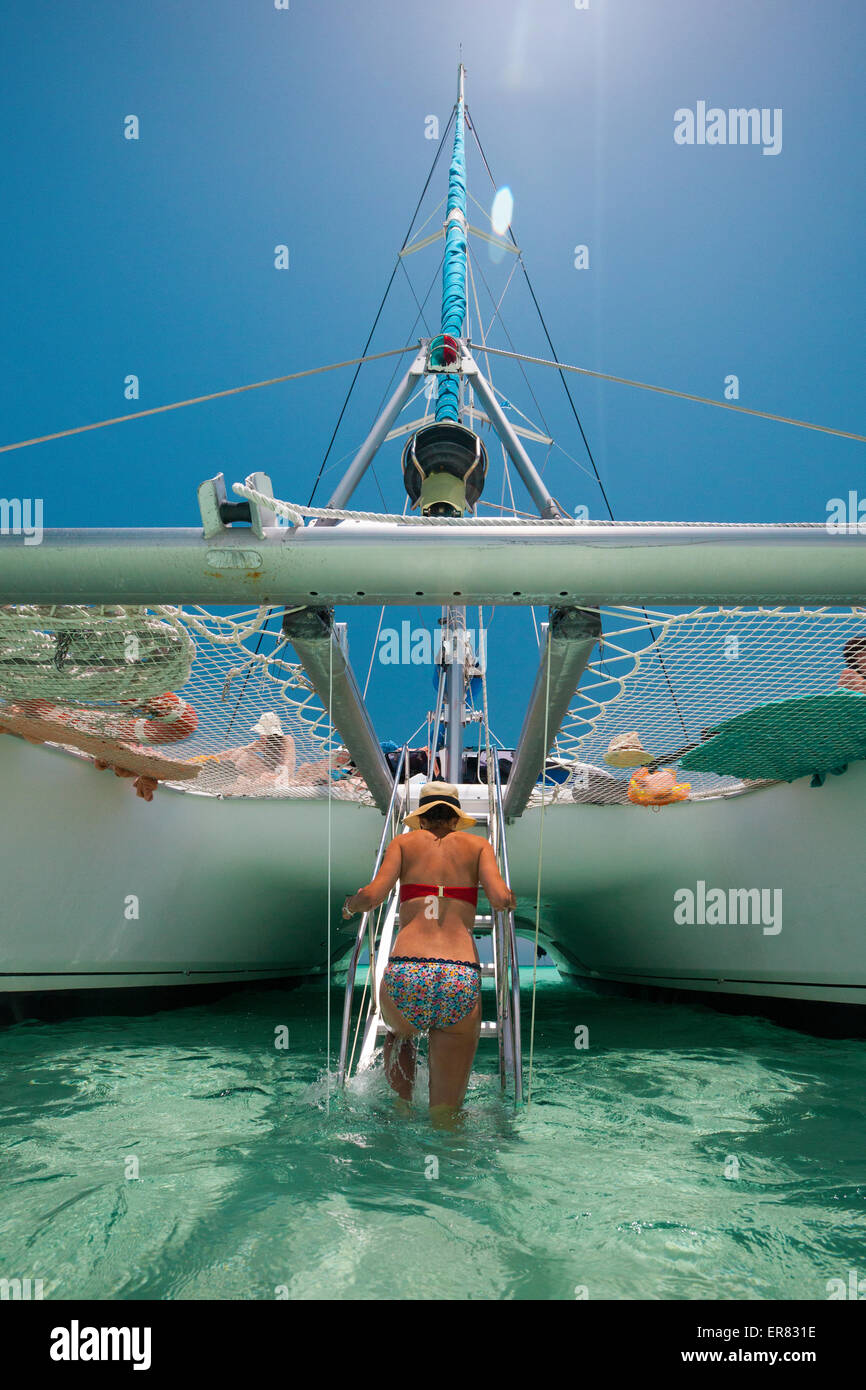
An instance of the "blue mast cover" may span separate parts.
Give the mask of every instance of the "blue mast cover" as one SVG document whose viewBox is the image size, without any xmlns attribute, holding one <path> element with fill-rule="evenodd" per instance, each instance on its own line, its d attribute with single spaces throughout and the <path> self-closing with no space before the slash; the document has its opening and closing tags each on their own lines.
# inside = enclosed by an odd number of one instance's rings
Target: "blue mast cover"
<svg viewBox="0 0 866 1390">
<path fill-rule="evenodd" d="M 464 102 L 461 93 L 457 103 L 454 143 L 449 173 L 442 297 L 441 332 L 458 338 L 461 334 L 466 313 L 466 184 L 464 126 Z M 458 376 L 442 375 L 439 380 L 435 416 L 436 420 L 458 421 L 459 381 Z"/>
</svg>

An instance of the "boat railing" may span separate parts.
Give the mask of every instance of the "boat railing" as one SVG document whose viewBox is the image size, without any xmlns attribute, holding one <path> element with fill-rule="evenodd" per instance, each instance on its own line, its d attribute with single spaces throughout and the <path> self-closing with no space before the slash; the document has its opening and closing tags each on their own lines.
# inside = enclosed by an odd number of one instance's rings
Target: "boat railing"
<svg viewBox="0 0 866 1390">
<path fill-rule="evenodd" d="M 345 1085 L 349 1063 L 349 1035 L 351 1026 L 353 999 L 358 962 L 368 935 L 370 952 L 369 977 L 372 982 L 375 958 L 375 943 L 374 910 L 363 912 L 348 966 L 344 1004 L 338 1071 L 338 1083 L 341 1087 Z M 375 877 L 381 865 L 387 845 L 397 832 L 399 813 L 403 803 L 401 798 L 408 798 L 408 777 L 401 788 L 401 779 L 404 769 L 408 775 L 408 748 L 404 744 L 394 774 L 394 784 L 385 818 L 385 822 L 371 878 Z"/>
</svg>

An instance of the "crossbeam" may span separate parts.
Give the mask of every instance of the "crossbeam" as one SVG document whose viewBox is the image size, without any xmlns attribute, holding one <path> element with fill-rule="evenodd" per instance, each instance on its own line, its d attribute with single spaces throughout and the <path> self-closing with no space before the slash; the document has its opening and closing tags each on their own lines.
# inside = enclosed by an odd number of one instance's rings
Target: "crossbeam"
<svg viewBox="0 0 866 1390">
<path fill-rule="evenodd" d="M 582 522 L 571 527 L 529 522 L 503 528 L 469 524 L 450 526 L 344 522 L 329 527 L 265 528 L 262 538 L 238 525 L 206 540 L 201 529 L 45 530 L 41 544 L 27 546 L 19 535 L 0 535 L 0 603 L 307 605 L 323 606 L 491 604 L 690 606 L 700 604 L 866 605 L 866 535 L 829 533 L 824 523 L 797 525 L 680 525 Z"/>
</svg>

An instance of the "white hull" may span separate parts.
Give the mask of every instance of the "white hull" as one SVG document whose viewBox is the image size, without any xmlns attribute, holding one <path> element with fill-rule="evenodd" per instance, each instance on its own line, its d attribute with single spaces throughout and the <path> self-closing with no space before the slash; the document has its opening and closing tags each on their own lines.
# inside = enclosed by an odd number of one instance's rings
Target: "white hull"
<svg viewBox="0 0 866 1390">
<path fill-rule="evenodd" d="M 815 789 L 806 778 L 731 798 L 667 807 L 657 812 L 627 806 L 551 806 L 545 814 L 542 900 L 546 947 L 562 970 L 579 978 L 722 993 L 866 1005 L 866 872 L 863 854 L 863 828 L 866 809 L 866 766 L 861 762 Z M 709 889 L 781 889 L 781 932 L 765 931 L 761 924 L 679 925 L 674 921 L 675 892 L 686 887 L 694 891 L 699 880 Z M 510 828 L 509 842 L 512 876 L 524 894 L 537 869 L 539 815 L 537 811 Z M 530 914 L 534 921 L 534 885 Z"/>
<path fill-rule="evenodd" d="M 327 967 L 328 807 L 326 801 L 219 800 L 160 789 L 149 806 L 133 796 L 130 785 L 62 753 L 0 738 L 0 770 L 7 813 L 0 840 L 3 892 L 0 934 L 0 992 L 190 984 L 322 973 Z M 563 971 L 581 979 L 850 1004 L 866 1003 L 866 947 L 862 829 L 866 795 L 866 768 L 862 763 L 816 790 L 805 780 L 723 800 L 666 808 L 657 813 L 628 806 L 552 805 L 545 811 L 541 942 Z M 334 800 L 331 807 L 332 960 L 346 953 L 351 939 L 340 932 L 339 905 L 369 875 L 383 823 L 376 809 Z M 782 930 L 771 934 L 760 925 L 677 925 L 674 893 L 701 880 L 710 888 L 782 890 Z M 536 808 L 508 829 L 508 844 L 522 936 L 533 933 L 540 813 Z M 138 899 L 138 917 L 128 915 L 132 895 Z"/>
<path fill-rule="evenodd" d="M 187 984 L 322 973 L 327 967 L 328 806 L 326 801 L 224 800 L 159 789 L 150 805 L 135 797 L 130 783 L 54 749 L 36 749 L 11 736 L 0 739 L 0 769 L 6 813 L 0 840 L 0 992 Z M 373 808 L 332 801 L 334 949 L 345 950 L 346 936 L 335 936 L 342 900 L 367 878 L 381 834 L 381 816 Z M 126 917 L 130 895 L 138 898 L 138 919 Z"/>
</svg>

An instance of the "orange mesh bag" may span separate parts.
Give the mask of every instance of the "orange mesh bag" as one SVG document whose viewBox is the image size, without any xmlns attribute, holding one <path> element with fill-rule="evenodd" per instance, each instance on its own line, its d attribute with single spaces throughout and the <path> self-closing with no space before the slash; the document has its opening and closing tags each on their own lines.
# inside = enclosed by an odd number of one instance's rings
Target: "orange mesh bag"
<svg viewBox="0 0 866 1390">
<path fill-rule="evenodd" d="M 688 799 L 691 789 L 691 783 L 677 783 L 675 770 L 671 768 L 663 768 L 652 771 L 645 766 L 636 771 L 629 782 L 628 799 L 635 804 L 656 808 Z"/>
</svg>

